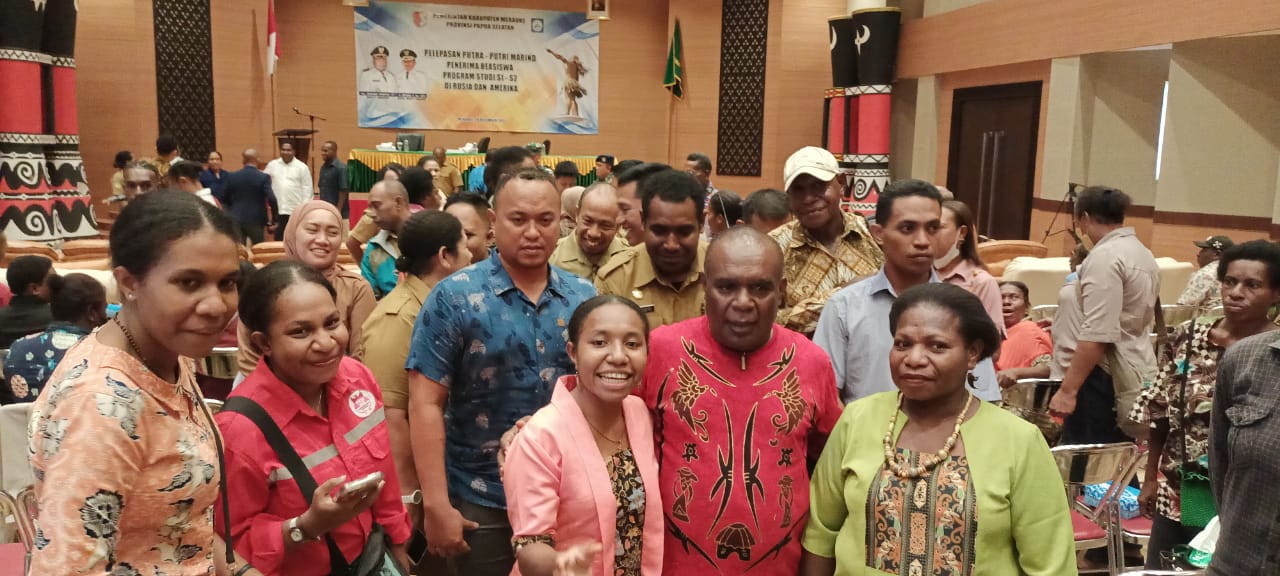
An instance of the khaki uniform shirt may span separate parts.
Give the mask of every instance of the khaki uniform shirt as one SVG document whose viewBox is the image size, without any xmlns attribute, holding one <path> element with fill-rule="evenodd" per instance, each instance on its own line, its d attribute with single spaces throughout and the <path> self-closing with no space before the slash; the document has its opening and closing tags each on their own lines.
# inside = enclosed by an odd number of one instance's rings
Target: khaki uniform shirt
<svg viewBox="0 0 1280 576">
<path fill-rule="evenodd" d="M 1145 381 L 1154 381 L 1157 369 L 1156 360 L 1150 337 L 1154 324 L 1154 306 L 1159 293 L 1160 273 L 1158 265 L 1151 253 L 1137 238 L 1133 227 L 1122 227 L 1108 233 L 1099 241 L 1079 268 L 1079 278 L 1082 316 L 1078 340 L 1115 345 L 1118 355 L 1139 369 Z"/>
<path fill-rule="evenodd" d="M 809 336 L 814 334 L 822 310 L 829 299 L 835 292 L 861 278 L 875 274 L 883 264 L 884 258 L 882 251 L 872 238 L 864 218 L 856 214 L 843 212 L 844 231 L 833 253 L 815 239 L 795 220 L 778 227 L 769 234 L 782 248 L 784 256 L 784 276 L 787 280 L 786 305 L 779 309 L 777 322 L 786 327 Z"/>
<path fill-rule="evenodd" d="M 442 165 L 439 173 L 435 179 L 436 186 L 447 196 L 464 189 L 464 184 L 461 172 L 456 166 L 449 164 Z"/>
<path fill-rule="evenodd" d="M 627 249 L 628 245 L 624 239 L 615 236 L 600 259 L 599 263 L 593 264 L 581 248 L 574 233 L 560 239 L 548 262 L 553 265 L 588 280 L 592 280 L 600 268 L 608 264 L 615 255 Z"/>
<path fill-rule="evenodd" d="M 349 236 L 354 239 L 363 247 L 381 230 L 371 217 L 365 212 L 360 218 Z"/>
<path fill-rule="evenodd" d="M 657 278 L 646 246 L 642 245 L 630 247 L 618 254 L 599 270 L 594 283 L 599 294 L 611 294 L 629 298 L 638 304 L 647 314 L 651 329 L 696 317 L 705 313 L 705 303 L 703 287 L 703 271 L 707 245 L 700 242 L 692 271 L 679 289 L 663 282 Z"/>
<path fill-rule="evenodd" d="M 389 408 L 407 409 L 409 396 L 405 366 L 414 325 L 425 300 L 433 287 L 417 276 L 406 275 L 396 288 L 380 301 L 363 324 L 361 338 L 355 354 L 372 372 L 382 392 L 384 403 Z"/>
</svg>

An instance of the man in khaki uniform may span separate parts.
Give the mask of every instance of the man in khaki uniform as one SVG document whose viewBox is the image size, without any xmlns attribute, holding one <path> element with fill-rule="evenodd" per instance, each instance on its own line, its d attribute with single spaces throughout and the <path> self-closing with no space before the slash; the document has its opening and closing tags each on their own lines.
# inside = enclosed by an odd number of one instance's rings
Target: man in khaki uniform
<svg viewBox="0 0 1280 576">
<path fill-rule="evenodd" d="M 616 234 L 619 211 L 616 191 L 613 186 L 602 182 L 598 182 L 582 192 L 578 200 L 576 225 L 572 233 L 560 239 L 550 259 L 550 263 L 564 270 L 590 280 L 598 270 L 617 254 L 627 249 L 628 245 Z"/>
<path fill-rule="evenodd" d="M 690 175 L 668 168 L 645 178 L 639 186 L 644 227 L 643 245 L 633 246 L 620 253 L 599 270 L 595 283 L 599 294 L 612 294 L 632 299 L 647 313 L 651 328 L 701 316 L 705 311 L 703 272 L 706 244 L 700 241 L 705 189 Z"/>
<path fill-rule="evenodd" d="M 1157 370 L 1156 358 L 1148 335 L 1153 331 L 1155 306 L 1159 292 L 1159 268 L 1151 253 L 1136 236 L 1133 228 L 1124 226 L 1125 213 L 1130 204 L 1128 195 L 1113 188 L 1093 186 L 1080 193 L 1075 203 L 1075 221 L 1083 239 L 1094 245 L 1079 269 L 1078 283 L 1081 320 L 1076 345 L 1059 390 L 1051 400 L 1050 411 L 1064 420 L 1062 442 L 1071 444 L 1121 442 L 1131 440 L 1131 436 L 1144 430 L 1126 417 L 1143 383 L 1154 380 Z M 1117 377 L 1117 370 L 1136 373 L 1138 377 Z M 1121 365 L 1112 365 L 1109 357 Z"/>
</svg>

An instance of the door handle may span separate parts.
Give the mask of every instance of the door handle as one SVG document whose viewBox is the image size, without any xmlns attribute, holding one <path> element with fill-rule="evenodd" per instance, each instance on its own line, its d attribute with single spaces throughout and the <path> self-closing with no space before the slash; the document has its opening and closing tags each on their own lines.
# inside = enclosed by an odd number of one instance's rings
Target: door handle
<svg viewBox="0 0 1280 576">
<path fill-rule="evenodd" d="M 975 209 L 979 219 L 983 213 L 984 202 L 988 187 L 987 181 L 989 176 L 988 172 L 989 150 L 991 140 L 994 133 L 990 131 L 982 133 L 982 142 L 979 175 L 979 180 L 977 190 L 977 203 Z"/>
<path fill-rule="evenodd" d="M 996 203 L 995 198 L 997 187 L 999 163 L 1004 131 L 993 132 L 992 144 L 991 167 L 991 174 L 989 180 L 988 205 L 987 221 L 981 229 L 986 230 L 990 230 L 994 220 L 994 215 Z"/>
</svg>

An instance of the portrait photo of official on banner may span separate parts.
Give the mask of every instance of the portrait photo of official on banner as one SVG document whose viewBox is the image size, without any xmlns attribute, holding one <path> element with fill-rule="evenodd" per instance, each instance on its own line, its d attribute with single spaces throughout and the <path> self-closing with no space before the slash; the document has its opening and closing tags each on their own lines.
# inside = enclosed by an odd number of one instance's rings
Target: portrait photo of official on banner
<svg viewBox="0 0 1280 576">
<path fill-rule="evenodd" d="M 599 46 L 599 22 L 580 12 L 569 12 L 376 1 L 354 9 L 358 126 L 380 128 L 597 134 L 600 61 Z"/>
</svg>

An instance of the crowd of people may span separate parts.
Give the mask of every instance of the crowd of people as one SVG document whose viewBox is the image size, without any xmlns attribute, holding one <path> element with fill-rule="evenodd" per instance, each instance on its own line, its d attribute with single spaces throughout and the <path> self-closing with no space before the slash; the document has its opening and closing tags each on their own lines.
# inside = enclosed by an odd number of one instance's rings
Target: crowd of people
<svg viewBox="0 0 1280 576">
<path fill-rule="evenodd" d="M 1030 320 L 1028 286 L 994 279 L 977 253 L 979 234 L 969 208 L 923 180 L 896 180 L 882 191 L 871 219 L 846 211 L 840 165 L 823 148 L 803 147 L 785 161 L 782 187 L 742 195 L 713 186 L 711 158 L 691 153 L 682 167 L 599 155 L 593 183 L 582 189 L 576 164 L 541 165 L 542 144 L 496 148 L 467 179 L 439 147 L 415 166 L 384 166 L 353 226 L 346 169 L 335 142 L 324 142 L 316 178 L 287 141 L 263 171 L 252 148 L 234 173 L 211 151 L 204 164 L 181 159 L 176 141 L 165 136 L 153 161 L 117 155 L 113 191 L 122 205 L 110 233 L 110 256 L 121 305 L 109 314 L 104 286 L 82 273 L 59 276 L 47 258 L 22 255 L 7 267 L 9 298 L 0 312 L 0 347 L 8 349 L 0 403 L 33 402 L 29 444 L 40 516 L 32 573 L 329 574 L 370 566 L 462 575 L 855 574 L 1076 574 L 1072 518 L 1057 466 L 1040 429 L 1000 408 L 1001 390 L 1029 377 L 1062 379 L 1050 409 L 1062 420 L 1064 443 L 1149 442 L 1139 505 L 1153 520 L 1147 565 L 1199 532 L 1179 503 L 1194 490 L 1216 504 L 1222 527 L 1210 574 L 1261 574 L 1280 569 L 1272 535 L 1279 521 L 1267 488 L 1279 480 L 1274 306 L 1280 304 L 1280 246 L 1216 236 L 1201 242 L 1201 265 L 1181 301 L 1202 311 L 1153 351 L 1160 269 L 1125 221 L 1129 196 L 1101 185 L 1080 192 L 1072 216 L 1081 242 L 1053 319 Z M 196 381 L 195 364 L 233 333 L 240 380 L 215 416 Z M 284 258 L 255 270 L 242 255 L 270 234 L 283 243 Z"/>
</svg>

